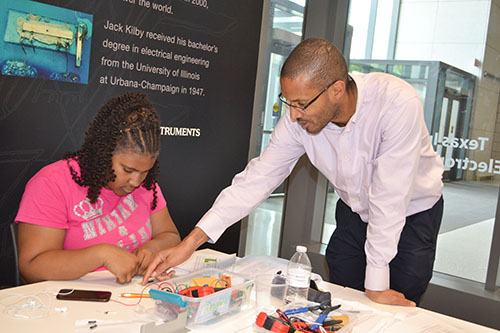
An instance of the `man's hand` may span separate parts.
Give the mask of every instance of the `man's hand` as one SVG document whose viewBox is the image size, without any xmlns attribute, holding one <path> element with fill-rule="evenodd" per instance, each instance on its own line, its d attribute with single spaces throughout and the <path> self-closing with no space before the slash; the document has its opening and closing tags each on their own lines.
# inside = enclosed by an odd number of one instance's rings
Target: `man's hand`
<svg viewBox="0 0 500 333">
<path fill-rule="evenodd" d="M 398 305 L 405 306 L 414 307 L 417 305 L 413 301 L 406 299 L 405 295 L 401 293 L 394 290 L 390 289 L 383 291 L 375 291 L 366 289 L 365 294 L 373 301 L 379 303 L 393 305 Z"/>
<path fill-rule="evenodd" d="M 187 237 L 179 244 L 174 247 L 163 250 L 157 253 L 147 269 L 142 282 L 142 286 L 146 284 L 150 276 L 152 276 L 161 281 L 163 281 L 169 278 L 173 275 L 173 272 L 168 272 L 168 270 L 182 263 L 191 257 L 191 256 L 198 247 L 210 238 L 199 228 L 195 227 Z"/>
<path fill-rule="evenodd" d="M 192 254 L 194 253 L 194 249 L 187 249 L 184 245 L 182 241 L 180 244 L 174 247 L 163 250 L 157 253 L 149 266 L 144 274 L 142 285 L 146 284 L 150 276 L 154 277 L 159 280 L 163 281 L 169 278 L 173 275 L 174 271 L 168 272 L 169 269 L 178 265 L 189 259 Z"/>
</svg>

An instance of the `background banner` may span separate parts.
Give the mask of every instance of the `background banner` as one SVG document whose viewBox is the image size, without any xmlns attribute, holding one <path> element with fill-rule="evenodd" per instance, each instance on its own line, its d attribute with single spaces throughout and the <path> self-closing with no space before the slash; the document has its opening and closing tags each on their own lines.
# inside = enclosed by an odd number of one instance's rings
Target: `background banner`
<svg viewBox="0 0 500 333">
<path fill-rule="evenodd" d="M 0 2 L 0 185 L 1 265 L 8 267 L 10 243 L 7 228 L 14 218 L 26 183 L 40 168 L 61 158 L 64 152 L 77 150 L 83 141 L 85 130 L 98 109 L 111 97 L 132 90 L 141 90 L 148 94 L 162 119 L 162 147 L 160 157 L 160 184 L 173 218 L 183 238 L 210 207 L 219 192 L 228 185 L 235 174 L 243 169 L 247 162 L 263 0 L 153 0 L 36 1 L 17 0 Z M 239 223 L 228 230 L 214 247 L 225 252 L 236 252 L 239 239 Z M 3 281 L 12 272 L 1 271 Z"/>
</svg>

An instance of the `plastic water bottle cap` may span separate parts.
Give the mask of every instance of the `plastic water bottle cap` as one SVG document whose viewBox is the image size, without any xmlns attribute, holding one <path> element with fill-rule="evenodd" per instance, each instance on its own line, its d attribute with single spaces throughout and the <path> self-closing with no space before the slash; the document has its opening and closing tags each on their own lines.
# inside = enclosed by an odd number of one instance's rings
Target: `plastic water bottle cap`
<svg viewBox="0 0 500 333">
<path fill-rule="evenodd" d="M 299 252 L 306 253 L 307 251 L 307 247 L 299 245 L 296 246 L 296 251 Z"/>
</svg>

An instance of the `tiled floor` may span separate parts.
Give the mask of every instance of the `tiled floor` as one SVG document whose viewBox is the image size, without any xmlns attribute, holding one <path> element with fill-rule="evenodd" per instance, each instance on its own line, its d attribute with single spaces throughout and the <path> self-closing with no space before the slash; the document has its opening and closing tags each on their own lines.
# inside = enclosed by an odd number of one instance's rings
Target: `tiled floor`
<svg viewBox="0 0 500 333">
<path fill-rule="evenodd" d="M 440 234 L 438 240 L 438 244 L 436 252 L 436 259 L 433 270 L 444 273 L 485 283 L 494 222 L 493 218 L 481 222 L 472 224 L 467 226 Z"/>
<path fill-rule="evenodd" d="M 444 273 L 478 281 L 484 282 L 486 275 L 486 271 L 499 190 L 498 185 L 464 181 L 445 183 L 443 194 L 445 202 L 444 215 L 439 235 L 435 266 L 435 270 Z M 249 217 L 246 251 L 246 255 L 277 255 L 281 224 L 283 197 L 272 197 L 259 206 Z M 334 219 L 334 207 L 338 197 L 332 193 L 328 197 L 325 215 L 328 222 L 324 224 L 322 242 L 327 243 L 331 234 L 335 228 Z"/>
</svg>

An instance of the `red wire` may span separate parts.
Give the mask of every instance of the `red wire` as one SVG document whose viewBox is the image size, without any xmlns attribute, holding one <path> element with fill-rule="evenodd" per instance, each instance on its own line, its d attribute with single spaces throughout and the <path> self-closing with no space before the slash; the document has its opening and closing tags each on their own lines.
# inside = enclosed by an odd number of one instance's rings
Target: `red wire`
<svg viewBox="0 0 500 333">
<path fill-rule="evenodd" d="M 290 320 L 290 319 L 282 310 L 278 309 L 275 311 L 277 312 L 279 317 L 286 322 L 293 328 L 297 331 L 302 332 L 318 332 L 315 330 L 313 331 L 308 328 L 312 325 L 303 321 L 298 318 L 295 318 L 298 320 L 294 321 Z"/>
</svg>

